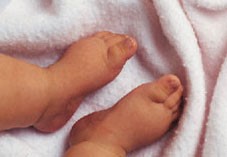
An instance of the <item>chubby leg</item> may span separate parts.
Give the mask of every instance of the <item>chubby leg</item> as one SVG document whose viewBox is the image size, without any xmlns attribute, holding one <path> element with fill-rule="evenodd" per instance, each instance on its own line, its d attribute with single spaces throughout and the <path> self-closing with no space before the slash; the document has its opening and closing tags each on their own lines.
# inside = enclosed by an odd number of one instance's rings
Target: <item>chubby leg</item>
<svg viewBox="0 0 227 157">
<path fill-rule="evenodd" d="M 114 34 L 109 32 L 100 32 L 88 38 L 79 41 L 71 45 L 60 60 L 53 65 L 47 68 L 41 68 L 37 66 L 25 63 L 21 61 L 4 55 L 0 55 L 0 86 L 1 90 L 0 95 L 0 130 L 4 130 L 14 128 L 33 126 L 41 131 L 47 132 L 51 132 L 56 130 L 63 126 L 72 115 L 85 96 L 91 92 L 103 86 L 115 78 L 121 70 L 127 59 L 129 59 L 135 52 L 137 48 L 135 40 L 125 35 Z"/>
<path fill-rule="evenodd" d="M 124 157 L 129 152 L 152 143 L 160 138 L 167 132 L 171 125 L 179 116 L 179 107 L 181 100 L 183 88 L 178 78 L 173 75 L 167 75 L 162 77 L 158 80 L 152 83 L 148 83 L 140 86 L 121 99 L 116 105 L 109 109 L 91 114 L 83 118 L 76 123 L 71 131 L 70 142 L 71 147 L 69 149 L 66 153 L 65 157 L 90 157 L 94 156 L 105 157 Z"/>
</svg>

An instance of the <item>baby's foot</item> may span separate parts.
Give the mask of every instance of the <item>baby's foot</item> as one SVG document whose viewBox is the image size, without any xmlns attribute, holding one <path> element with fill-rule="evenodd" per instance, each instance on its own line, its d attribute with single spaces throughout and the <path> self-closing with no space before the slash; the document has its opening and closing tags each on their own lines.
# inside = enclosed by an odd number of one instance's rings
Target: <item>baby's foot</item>
<svg viewBox="0 0 227 157">
<path fill-rule="evenodd" d="M 51 132 L 56 130 L 63 126 L 73 114 L 85 96 L 91 92 L 103 86 L 114 79 L 118 75 L 126 61 L 128 59 L 134 54 L 137 48 L 136 41 L 130 37 L 123 35 L 114 34 L 109 32 L 101 32 L 96 34 L 89 38 L 83 39 L 73 44 L 66 52 L 60 61 L 53 65 L 48 69 L 50 81 L 50 88 L 52 88 L 52 93 L 49 94 L 52 95 L 50 102 L 45 111 L 39 119 L 34 125 L 34 127 L 41 131 L 47 132 Z"/>
<path fill-rule="evenodd" d="M 78 121 L 74 126 L 71 132 L 70 142 L 71 148 L 67 154 L 72 154 L 77 155 L 78 149 L 82 150 L 91 151 L 96 150 L 93 154 L 97 153 L 104 154 L 111 156 L 110 154 L 117 156 L 123 156 L 127 153 L 133 150 L 152 143 L 161 137 L 168 131 L 173 121 L 175 121 L 179 116 L 180 111 L 179 107 L 181 100 L 183 88 L 178 78 L 172 75 L 167 75 L 152 83 L 148 83 L 140 86 L 121 99 L 116 105 L 109 109 L 91 114 Z M 74 155 L 66 155 L 70 157 Z"/>
</svg>

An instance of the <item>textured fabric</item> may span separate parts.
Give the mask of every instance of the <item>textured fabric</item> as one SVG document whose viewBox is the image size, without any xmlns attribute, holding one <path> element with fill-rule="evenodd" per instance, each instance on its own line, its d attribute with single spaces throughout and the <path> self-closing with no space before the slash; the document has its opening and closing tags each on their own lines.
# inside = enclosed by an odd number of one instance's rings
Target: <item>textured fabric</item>
<svg viewBox="0 0 227 157">
<path fill-rule="evenodd" d="M 227 108 L 225 104 L 227 97 L 225 91 L 227 84 L 226 77 L 227 63 L 225 63 L 227 29 L 226 25 L 227 7 L 227 0 L 120 0 L 23 0 L 5 0 L 0 2 L 0 52 L 29 62 L 44 67 L 56 62 L 67 47 L 74 41 L 98 31 L 105 30 L 128 34 L 136 38 L 139 44 L 139 48 L 137 54 L 127 62 L 119 76 L 108 85 L 88 96 L 66 125 L 56 133 L 50 134 L 42 134 L 31 128 L 25 129 L 17 129 L 0 133 L 0 157 L 61 157 L 67 146 L 66 142 L 71 126 L 81 117 L 91 112 L 101 110 L 109 107 L 131 90 L 141 84 L 158 78 L 162 75 L 171 73 L 180 77 L 185 88 L 184 99 L 184 110 L 177 127 L 169 132 L 165 137 L 153 144 L 130 154 L 129 157 L 188 157 L 197 156 L 210 157 L 227 156 L 227 126 Z"/>
</svg>

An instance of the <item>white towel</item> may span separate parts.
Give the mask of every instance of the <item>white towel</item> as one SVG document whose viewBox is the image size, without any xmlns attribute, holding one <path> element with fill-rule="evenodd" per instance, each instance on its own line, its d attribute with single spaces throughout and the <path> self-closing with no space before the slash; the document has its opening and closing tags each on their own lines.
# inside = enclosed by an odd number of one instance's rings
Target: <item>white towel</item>
<svg viewBox="0 0 227 157">
<path fill-rule="evenodd" d="M 227 63 L 223 65 L 225 54 L 225 45 L 227 29 L 225 20 L 227 15 L 227 0 L 152 0 L 107 0 L 103 1 L 91 0 L 5 0 L 0 3 L 0 52 L 42 66 L 47 66 L 55 62 L 68 46 L 74 41 L 98 31 L 105 30 L 128 34 L 136 38 L 139 44 L 138 52 L 126 65 L 118 77 L 111 83 L 87 97 L 67 124 L 57 132 L 52 134 L 42 134 L 31 128 L 6 131 L 0 134 L 0 157 L 62 157 L 65 150 L 68 134 L 72 125 L 81 117 L 91 112 L 104 109 L 109 107 L 131 90 L 142 83 L 154 80 L 164 74 L 171 73 L 180 77 L 185 87 L 185 102 L 184 111 L 180 120 L 178 127 L 168 133 L 165 137 L 153 144 L 130 154 L 129 157 L 186 157 L 199 156 L 210 157 L 227 156 L 226 147 L 227 143 L 226 126 L 227 118 L 225 102 L 227 98 L 225 92 Z"/>
</svg>

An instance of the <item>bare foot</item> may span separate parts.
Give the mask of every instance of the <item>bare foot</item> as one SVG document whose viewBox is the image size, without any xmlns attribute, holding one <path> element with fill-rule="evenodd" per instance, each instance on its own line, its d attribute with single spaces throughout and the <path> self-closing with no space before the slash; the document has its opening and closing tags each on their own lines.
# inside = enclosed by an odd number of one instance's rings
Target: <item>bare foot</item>
<svg viewBox="0 0 227 157">
<path fill-rule="evenodd" d="M 71 132 L 70 143 L 71 147 L 65 156 L 69 157 L 74 155 L 86 157 L 90 155 L 93 156 L 108 156 L 125 156 L 125 154 L 133 150 L 152 143 L 168 131 L 173 121 L 175 121 L 179 116 L 179 107 L 181 100 L 183 88 L 178 78 L 173 75 L 167 75 L 154 82 L 145 84 L 140 86 L 121 99 L 116 105 L 109 109 L 91 114 L 83 118 L 76 123 Z M 82 154 L 87 151 L 86 155 Z"/>
<path fill-rule="evenodd" d="M 34 125 L 35 128 L 41 131 L 48 132 L 52 132 L 58 129 L 64 125 L 73 114 L 85 96 L 91 92 L 103 86 L 114 79 L 118 75 L 126 61 L 128 59 L 134 54 L 137 48 L 136 41 L 130 37 L 123 35 L 114 34 L 109 32 L 101 32 L 96 34 L 91 37 L 81 40 L 73 44 L 66 52 L 60 61 L 48 68 L 50 86 L 52 92 L 51 95 L 51 99 L 48 106 L 46 107 L 45 111 Z"/>
</svg>

